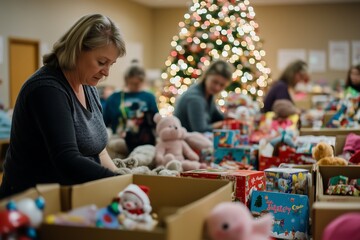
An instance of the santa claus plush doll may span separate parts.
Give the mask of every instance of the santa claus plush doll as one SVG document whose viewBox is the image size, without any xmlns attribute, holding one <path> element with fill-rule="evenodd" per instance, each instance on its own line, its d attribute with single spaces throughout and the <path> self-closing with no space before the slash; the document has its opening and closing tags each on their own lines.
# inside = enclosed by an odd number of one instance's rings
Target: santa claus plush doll
<svg viewBox="0 0 360 240">
<path fill-rule="evenodd" d="M 122 212 L 125 218 L 122 224 L 128 229 L 145 229 L 149 230 L 154 226 L 154 222 L 150 214 L 152 209 L 148 195 L 149 187 L 133 184 L 128 185 L 123 191 L 119 193 L 119 203 L 120 212 Z"/>
</svg>

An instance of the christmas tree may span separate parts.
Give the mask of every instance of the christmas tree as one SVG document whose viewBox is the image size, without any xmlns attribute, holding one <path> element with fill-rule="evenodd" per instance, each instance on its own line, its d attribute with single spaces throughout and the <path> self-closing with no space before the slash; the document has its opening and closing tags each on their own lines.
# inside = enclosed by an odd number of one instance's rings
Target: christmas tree
<svg viewBox="0 0 360 240">
<path fill-rule="evenodd" d="M 255 202 L 255 206 L 259 208 L 262 206 L 262 198 L 259 194 Z"/>
<path fill-rule="evenodd" d="M 248 0 L 194 0 L 189 12 L 184 15 L 184 21 L 179 23 L 180 31 L 178 35 L 174 36 L 171 43 L 172 49 L 169 56 L 165 62 L 166 68 L 160 77 L 164 80 L 164 84 L 159 101 L 160 113 L 164 115 L 171 113 L 174 110 L 173 105 L 177 96 L 186 91 L 191 85 L 195 83 L 204 70 L 213 60 L 220 59 L 224 59 L 234 65 L 236 69 L 233 75 L 233 81 L 227 89 L 221 93 L 218 100 L 218 104 L 222 107 L 225 103 L 224 99 L 230 91 L 249 95 L 255 100 L 259 101 L 261 104 L 264 91 L 271 79 L 269 78 L 270 70 L 263 59 L 265 52 L 262 48 L 262 44 L 257 33 L 258 25 L 254 20 L 255 13 Z"/>
</svg>

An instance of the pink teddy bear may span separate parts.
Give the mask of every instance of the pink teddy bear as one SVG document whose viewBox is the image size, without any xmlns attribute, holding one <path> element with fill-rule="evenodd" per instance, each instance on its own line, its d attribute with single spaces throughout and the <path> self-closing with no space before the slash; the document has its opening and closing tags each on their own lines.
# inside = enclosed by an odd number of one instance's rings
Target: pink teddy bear
<svg viewBox="0 0 360 240">
<path fill-rule="evenodd" d="M 181 126 L 179 119 L 174 116 L 161 117 L 160 113 L 154 116 L 154 120 L 156 123 L 156 132 L 159 139 L 156 145 L 156 150 L 155 161 L 158 166 L 163 165 L 164 166 L 170 162 L 176 160 L 181 162 L 181 166 L 183 171 L 198 169 L 202 166 L 199 162 L 199 156 L 191 148 L 187 143 L 185 139 L 187 135 L 187 130 Z"/>
<path fill-rule="evenodd" d="M 217 205 L 211 212 L 206 219 L 206 228 L 208 236 L 213 240 L 269 240 L 273 224 L 273 218 L 271 214 L 267 214 L 258 219 L 254 219 L 247 207 L 243 204 L 238 202 L 237 203 L 231 202 L 225 202 Z"/>
</svg>

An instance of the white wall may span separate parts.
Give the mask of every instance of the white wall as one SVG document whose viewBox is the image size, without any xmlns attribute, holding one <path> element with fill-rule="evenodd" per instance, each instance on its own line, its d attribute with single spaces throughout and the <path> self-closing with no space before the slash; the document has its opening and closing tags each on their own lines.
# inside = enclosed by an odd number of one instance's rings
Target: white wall
<svg viewBox="0 0 360 240">
<path fill-rule="evenodd" d="M 3 62 L 0 66 L 0 79 L 4 80 L 0 88 L 0 101 L 4 103 L 7 108 L 9 104 L 9 81 L 8 48 L 8 38 L 12 37 L 39 40 L 43 44 L 47 45 L 51 48 L 53 43 L 76 21 L 82 16 L 91 13 L 100 13 L 109 16 L 121 29 L 126 42 L 133 46 L 140 46 L 143 50 L 143 63 L 145 67 L 151 67 L 153 46 L 152 27 L 153 11 L 149 8 L 143 6 L 128 0 L 63 0 L 59 1 L 51 0 L 0 0 L 0 36 L 4 37 L 4 45 Z M 106 81 L 110 84 L 121 87 L 123 78 L 121 68 L 128 63 L 123 59 L 119 59 L 112 69 L 110 75 Z"/>
</svg>

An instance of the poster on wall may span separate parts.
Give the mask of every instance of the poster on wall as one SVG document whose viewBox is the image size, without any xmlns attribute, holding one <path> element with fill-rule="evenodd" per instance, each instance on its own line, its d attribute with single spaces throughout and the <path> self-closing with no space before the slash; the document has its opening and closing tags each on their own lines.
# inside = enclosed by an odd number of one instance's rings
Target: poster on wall
<svg viewBox="0 0 360 240">
<path fill-rule="evenodd" d="M 335 70 L 348 70 L 350 65 L 350 45 L 348 41 L 330 41 L 329 44 L 329 65 L 330 69 Z"/>
<path fill-rule="evenodd" d="M 309 72 L 314 73 L 322 73 L 326 71 L 326 52 L 322 50 L 310 50 L 309 53 L 308 60 Z"/>
<path fill-rule="evenodd" d="M 356 65 L 360 64 L 360 41 L 352 41 L 352 65 Z"/>
<path fill-rule="evenodd" d="M 4 59 L 4 37 L 2 36 L 0 36 L 0 64 L 2 64 Z"/>
<path fill-rule="evenodd" d="M 301 60 L 306 61 L 306 50 L 304 49 L 279 49 L 278 51 L 278 55 L 277 66 L 280 71 L 284 70 L 288 64 L 296 60 Z"/>
</svg>

